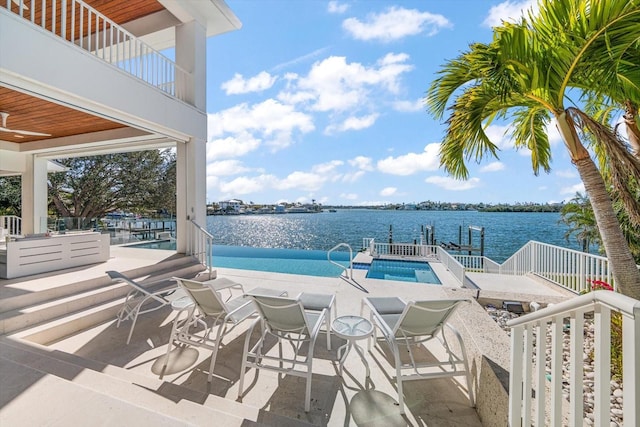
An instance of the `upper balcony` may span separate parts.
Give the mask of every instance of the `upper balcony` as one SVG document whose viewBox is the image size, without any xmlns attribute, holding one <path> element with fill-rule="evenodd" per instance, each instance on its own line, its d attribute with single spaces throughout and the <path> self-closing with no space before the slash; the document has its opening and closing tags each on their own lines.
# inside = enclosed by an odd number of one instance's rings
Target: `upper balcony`
<svg viewBox="0 0 640 427">
<path fill-rule="evenodd" d="M 28 133 L 0 132 L 0 150 L 40 153 L 67 152 L 78 147 L 93 148 L 100 146 L 103 152 L 117 144 L 129 143 L 135 139 L 171 144 L 191 138 L 206 138 L 206 116 L 203 99 L 206 80 L 204 50 L 205 38 L 240 28 L 240 22 L 222 0 L 201 1 L 195 0 L 173 1 L 157 0 L 0 0 L 0 106 L 0 111 L 10 113 L 5 128 L 32 131 Z M 197 30 L 195 35 L 180 30 L 194 23 Z"/>
</svg>

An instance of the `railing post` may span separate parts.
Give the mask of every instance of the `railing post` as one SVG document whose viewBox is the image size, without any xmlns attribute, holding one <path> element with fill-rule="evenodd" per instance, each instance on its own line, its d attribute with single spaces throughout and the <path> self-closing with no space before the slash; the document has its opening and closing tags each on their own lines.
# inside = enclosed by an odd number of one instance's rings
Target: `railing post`
<svg viewBox="0 0 640 427">
<path fill-rule="evenodd" d="M 627 316 L 623 316 L 623 381 L 623 400 L 624 404 L 623 413 L 624 424 L 631 426 L 640 426 L 640 410 L 639 405 L 633 403 L 640 401 L 640 309 L 636 309 L 634 314 L 635 320 Z"/>
<path fill-rule="evenodd" d="M 509 426 L 514 427 L 522 427 L 522 421 L 523 378 L 523 327 L 518 326 L 511 329 L 511 361 L 509 383 Z"/>
<path fill-rule="evenodd" d="M 611 339 L 611 310 L 603 304 L 599 302 L 595 304 L 594 317 L 594 348 L 595 352 L 594 357 L 595 362 L 594 373 L 594 393 L 595 397 L 594 406 L 594 425 L 599 426 L 603 426 L 609 424 L 610 412 L 610 371 L 611 357 L 610 353 Z M 633 404 L 633 400 L 625 403 L 629 404 Z M 634 380 L 638 381 L 638 377 Z"/>
</svg>

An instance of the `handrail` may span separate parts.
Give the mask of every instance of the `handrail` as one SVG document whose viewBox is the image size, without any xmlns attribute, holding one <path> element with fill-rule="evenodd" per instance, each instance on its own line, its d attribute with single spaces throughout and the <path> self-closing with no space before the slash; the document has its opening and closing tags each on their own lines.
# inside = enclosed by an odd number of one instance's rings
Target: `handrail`
<svg viewBox="0 0 640 427">
<path fill-rule="evenodd" d="M 590 282 L 597 280 L 603 280 L 615 287 L 615 283 L 606 257 L 586 253 L 535 241 L 530 241 L 503 263 L 500 268 L 500 274 L 522 275 L 532 273 L 544 278 L 577 293 L 588 291 Z"/>
<path fill-rule="evenodd" d="M 191 227 L 188 233 L 187 250 L 187 254 L 196 257 L 200 263 L 204 265 L 208 271 L 209 278 L 212 278 L 213 268 L 213 247 L 214 237 L 208 232 L 193 220 L 190 220 Z"/>
<path fill-rule="evenodd" d="M 327 253 L 327 258 L 329 262 L 345 270 L 346 273 L 349 270 L 348 278 L 353 280 L 353 251 L 350 245 L 346 243 L 341 243 L 331 248 Z M 346 267 L 332 260 L 330 256 L 331 252 L 341 247 L 347 247 L 349 250 L 349 268 Z"/>
<path fill-rule="evenodd" d="M 466 272 L 466 268 L 455 258 L 450 254 L 443 248 L 438 246 L 433 246 L 436 250 L 437 257 L 440 262 L 447 267 L 453 276 L 459 281 L 463 287 L 465 283 Z"/>
<path fill-rule="evenodd" d="M 2 235 L 6 234 L 12 236 L 20 235 L 22 230 L 22 218 L 14 215 L 0 215 L 0 230 L 4 230 Z"/>
<path fill-rule="evenodd" d="M 166 93 L 188 103 L 191 95 L 189 89 L 192 78 L 191 74 L 104 15 L 81 0 L 6 0 L 6 9 L 78 47 Z"/>
<path fill-rule="evenodd" d="M 564 335 L 567 323 L 565 319 L 569 317 L 569 384 L 570 388 L 569 403 L 569 425 L 583 425 L 583 390 L 585 371 L 583 357 L 590 352 L 584 341 L 584 330 L 590 322 L 585 314 L 592 313 L 594 338 L 593 377 L 594 386 L 593 409 L 594 425 L 609 425 L 610 405 L 612 311 L 621 313 L 622 323 L 621 335 L 623 357 L 622 361 L 623 417 L 625 425 L 640 425 L 640 407 L 634 404 L 640 397 L 640 302 L 612 291 L 595 291 L 506 322 L 511 328 L 511 362 L 509 392 L 509 426 L 530 425 L 545 425 L 558 426 L 563 424 L 562 386 L 567 377 L 563 377 Z M 549 333 L 550 337 L 550 349 L 546 351 Z M 544 395 L 550 389 L 550 399 Z M 550 367 L 546 366 L 549 359 Z"/>
</svg>

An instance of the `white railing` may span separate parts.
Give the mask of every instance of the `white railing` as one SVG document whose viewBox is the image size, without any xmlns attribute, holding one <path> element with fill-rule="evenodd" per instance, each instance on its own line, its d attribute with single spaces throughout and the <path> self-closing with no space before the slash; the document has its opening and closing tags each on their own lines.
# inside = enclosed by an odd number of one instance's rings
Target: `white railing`
<svg viewBox="0 0 640 427">
<path fill-rule="evenodd" d="M 350 245 L 346 243 L 340 243 L 335 246 L 327 252 L 327 258 L 329 262 L 345 270 L 345 274 L 349 279 L 353 280 L 353 251 Z M 349 266 L 348 268 L 341 264 L 332 260 L 331 257 L 331 253 L 342 247 L 346 247 L 349 251 Z"/>
<path fill-rule="evenodd" d="M 610 425 L 611 399 L 610 391 L 611 371 L 611 322 L 612 312 L 619 312 L 622 318 L 622 374 L 623 404 L 622 413 L 624 426 L 640 426 L 640 362 L 640 301 L 609 291 L 595 291 L 566 301 L 508 322 L 511 327 L 511 362 L 509 392 L 509 426 L 561 426 L 565 417 L 569 418 L 568 425 L 575 426 L 583 425 L 585 404 L 583 386 L 593 386 L 593 426 L 606 426 Z M 586 346 L 584 329 L 593 316 L 594 344 L 594 367 L 590 375 L 585 375 L 584 356 L 590 352 Z M 569 381 L 569 400 L 568 405 L 563 397 L 563 381 Z M 569 338 L 568 351 L 563 350 L 567 325 Z M 568 361 L 569 372 L 562 376 L 563 361 Z M 563 412 L 563 400 L 568 408 L 568 414 Z M 548 337 L 550 335 L 550 345 L 547 350 Z M 545 397 L 548 389 L 551 397 Z"/>
<path fill-rule="evenodd" d="M 533 273 L 577 293 L 589 290 L 591 281 L 603 281 L 615 287 L 614 282 L 607 258 L 535 241 L 530 241 L 500 266 L 500 274 L 523 275 Z"/>
<path fill-rule="evenodd" d="M 193 220 L 188 221 L 187 240 L 187 254 L 195 257 L 207 268 L 210 279 L 213 272 L 213 248 L 214 240 L 213 236 L 204 229 Z"/>
<path fill-rule="evenodd" d="M 22 230 L 21 217 L 13 215 L 2 215 L 0 218 L 0 236 L 13 236 L 20 235 Z"/>
<path fill-rule="evenodd" d="M 436 251 L 438 259 L 451 273 L 460 283 L 463 287 L 465 283 L 466 270 L 464 266 L 455 258 L 450 254 L 443 248 L 436 246 L 428 246 Z"/>
<path fill-rule="evenodd" d="M 47 31 L 52 33 L 126 72 L 176 98 L 189 102 L 192 75 L 155 50 L 99 12 L 80 0 L 6 0 L 5 8 Z"/>
<path fill-rule="evenodd" d="M 497 274 L 500 273 L 500 265 L 496 262 L 485 256 L 467 255 L 451 254 L 458 262 L 464 266 L 467 272 L 471 271 L 472 272 L 495 273 Z"/>
<path fill-rule="evenodd" d="M 378 243 L 371 240 L 369 247 L 370 249 L 370 254 L 375 257 L 380 256 L 418 257 L 423 257 L 436 256 L 438 247 L 436 246 L 424 245 L 408 243 Z"/>
</svg>

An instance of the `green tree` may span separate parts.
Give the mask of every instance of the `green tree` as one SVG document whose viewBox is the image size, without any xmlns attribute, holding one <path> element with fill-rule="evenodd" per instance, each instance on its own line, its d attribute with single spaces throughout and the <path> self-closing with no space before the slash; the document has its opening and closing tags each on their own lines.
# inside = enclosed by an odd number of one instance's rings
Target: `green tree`
<svg viewBox="0 0 640 427">
<path fill-rule="evenodd" d="M 62 217 L 89 218 L 99 218 L 114 210 L 125 210 L 139 213 L 160 209 L 175 210 L 175 158 L 170 153 L 152 150 L 148 151 L 114 154 L 57 160 L 69 169 L 65 173 L 49 174 L 49 195 L 53 209 Z M 167 177 L 168 173 L 173 173 L 174 177 Z"/>
<path fill-rule="evenodd" d="M 584 252 L 588 252 L 591 244 L 600 245 L 600 237 L 592 207 L 587 196 L 579 192 L 574 195 L 576 196 L 563 206 L 561 210 L 561 222 L 569 226 L 564 236 L 568 242 L 573 235 L 582 246 Z"/>
<path fill-rule="evenodd" d="M 623 183 L 623 178 L 640 183 L 640 163 L 630 150 L 628 141 L 622 141 L 607 123 L 598 120 L 576 105 L 565 105 L 570 99 L 603 98 L 611 108 L 628 104 L 634 106 L 640 105 L 640 55 L 637 56 L 640 30 L 640 0 L 540 0 L 539 12 L 515 24 L 506 23 L 495 28 L 493 42 L 471 44 L 469 49 L 443 66 L 438 77 L 428 89 L 427 107 L 435 117 L 442 118 L 452 99 L 445 137 L 440 149 L 442 167 L 455 177 L 468 179 L 467 160 L 481 161 L 487 155 L 497 157 L 498 147 L 490 141 L 484 131 L 485 126 L 494 119 L 512 120 L 514 147 L 530 149 L 533 172 L 550 171 L 551 151 L 545 126 L 554 119 L 569 155 L 585 186 L 618 289 L 625 294 L 640 300 L 640 275 L 621 229 L 603 176 L 611 174 L 614 183 Z M 619 185 L 617 197 L 624 205 L 635 225 L 640 214 L 638 199 L 631 196 L 629 186 Z M 606 163 L 609 170 L 598 169 L 589 149 L 600 157 L 600 164 Z"/>
<path fill-rule="evenodd" d="M 21 216 L 21 178 L 18 176 L 9 176 L 5 177 L 0 177 L 0 215 L 14 215 Z"/>
</svg>

